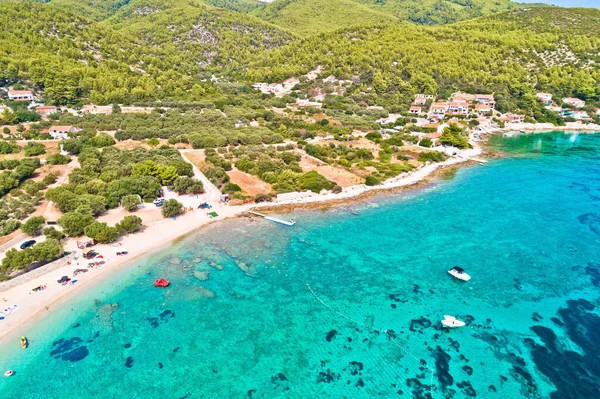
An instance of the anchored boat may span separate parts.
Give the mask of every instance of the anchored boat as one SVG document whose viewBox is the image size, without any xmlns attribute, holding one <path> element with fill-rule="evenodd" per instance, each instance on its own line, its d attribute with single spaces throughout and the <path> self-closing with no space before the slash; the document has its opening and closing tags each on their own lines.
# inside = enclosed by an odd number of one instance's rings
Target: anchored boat
<svg viewBox="0 0 600 399">
<path fill-rule="evenodd" d="M 461 267 L 455 266 L 447 272 L 449 273 L 449 274 L 458 279 L 464 281 L 469 281 L 471 278 Z"/>
<path fill-rule="evenodd" d="M 449 328 L 455 328 L 465 326 L 465 322 L 459 320 L 452 316 L 446 315 L 444 315 L 444 320 L 441 321 L 442 325 Z"/>
</svg>

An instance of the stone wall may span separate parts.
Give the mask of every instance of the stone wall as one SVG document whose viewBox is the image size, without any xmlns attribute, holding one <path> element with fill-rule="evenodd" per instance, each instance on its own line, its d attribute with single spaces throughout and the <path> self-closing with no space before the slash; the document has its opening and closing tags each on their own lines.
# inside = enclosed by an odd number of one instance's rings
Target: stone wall
<svg viewBox="0 0 600 399">
<path fill-rule="evenodd" d="M 23 284 L 29 281 L 33 280 L 50 272 L 61 268 L 67 265 L 67 263 L 74 260 L 74 254 L 69 254 L 57 260 L 30 271 L 6 281 L 0 283 L 0 292 L 4 292 L 19 285 Z M 50 276 L 47 283 L 51 283 L 55 276 Z"/>
</svg>

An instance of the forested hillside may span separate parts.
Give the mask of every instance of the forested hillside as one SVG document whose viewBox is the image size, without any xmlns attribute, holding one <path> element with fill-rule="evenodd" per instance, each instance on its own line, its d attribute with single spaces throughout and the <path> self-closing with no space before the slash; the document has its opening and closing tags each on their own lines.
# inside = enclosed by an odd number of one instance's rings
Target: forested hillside
<svg viewBox="0 0 600 399">
<path fill-rule="evenodd" d="M 95 103 L 126 103 L 166 98 L 193 99 L 203 95 L 205 91 L 198 75 L 205 69 L 242 66 L 251 55 L 285 44 L 294 36 L 252 17 L 202 5 L 187 5 L 173 2 L 134 0 L 115 11 L 113 16 L 101 22 L 95 22 L 67 10 L 62 6 L 58 8 L 50 4 L 15 2 L 0 2 L 0 81 L 4 85 L 26 83 L 44 91 L 44 98 L 51 104 L 67 104 L 77 102 L 79 98 L 86 98 Z"/>
<path fill-rule="evenodd" d="M 408 20 L 415 23 L 422 24 L 446 24 L 474 18 L 488 14 L 504 12 L 519 7 L 516 3 L 509 0 L 470 0 L 466 1 L 462 0 L 353 0 L 375 10 L 382 11 L 394 16 L 400 20 Z"/>
<path fill-rule="evenodd" d="M 278 81 L 287 77 L 301 75 L 322 65 L 324 76 L 330 74 L 343 79 L 359 78 L 360 84 L 355 85 L 352 93 L 372 104 L 383 101 L 401 103 L 417 92 L 437 93 L 444 97 L 456 90 L 475 92 L 497 92 L 497 98 L 521 96 L 524 92 L 531 93 L 534 87 L 564 96 L 575 95 L 592 100 L 600 97 L 600 71 L 598 66 L 600 46 L 600 10 L 582 9 L 533 8 L 440 27 L 429 28 L 412 25 L 355 28 L 309 38 L 260 55 L 246 73 L 251 81 L 269 80 Z M 535 101 L 535 96 L 530 96 L 525 101 Z M 373 90 L 365 93 L 371 85 Z"/>
<path fill-rule="evenodd" d="M 308 36 L 341 28 L 360 25 L 371 25 L 385 23 L 394 23 L 398 20 L 391 15 L 374 10 L 350 0 L 278 0 L 272 3 L 267 4 L 263 7 L 255 10 L 253 14 L 265 20 L 302 36 Z"/>
</svg>

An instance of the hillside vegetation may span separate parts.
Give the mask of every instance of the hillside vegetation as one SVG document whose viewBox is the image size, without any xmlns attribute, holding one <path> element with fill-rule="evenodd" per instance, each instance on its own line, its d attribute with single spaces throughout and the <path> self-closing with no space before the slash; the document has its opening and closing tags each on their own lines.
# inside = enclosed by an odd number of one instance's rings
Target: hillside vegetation
<svg viewBox="0 0 600 399">
<path fill-rule="evenodd" d="M 393 23 L 398 20 L 391 15 L 368 8 L 351 0 L 278 0 L 254 11 L 253 14 L 276 25 L 302 36 L 308 36 L 341 28 L 359 25 L 371 25 L 385 23 Z"/>
<path fill-rule="evenodd" d="M 173 2 L 134 0 L 121 7 L 109 18 L 101 22 L 95 22 L 65 9 L 65 4 L 58 8 L 50 4 L 12 2 L 0 3 L 0 81 L 7 85 L 20 82 L 30 82 L 32 86 L 44 90 L 44 98 L 51 104 L 74 104 L 80 98 L 86 98 L 95 103 L 126 103 L 168 98 L 188 99 L 203 95 L 206 91 L 199 75 L 205 69 L 245 65 L 250 56 L 286 43 L 294 36 L 252 17 L 202 5 Z"/>
<path fill-rule="evenodd" d="M 415 23 L 431 25 L 440 24 L 448 24 L 489 14 L 504 12 L 518 7 L 519 5 L 509 0 L 471 0 L 467 1 L 455 0 L 354 0 L 355 2 L 363 4 L 375 10 L 387 13 L 394 16 L 400 20 L 408 20 Z"/>
<path fill-rule="evenodd" d="M 472 92 L 496 92 L 500 96 L 519 96 L 534 89 L 549 90 L 562 96 L 575 95 L 592 100 L 600 96 L 600 71 L 598 66 L 600 46 L 600 32 L 598 26 L 600 10 L 580 9 L 533 8 L 440 27 L 420 27 L 415 25 L 387 26 L 354 28 L 309 38 L 260 55 L 246 73 L 250 81 L 268 80 L 279 81 L 289 76 L 299 76 L 322 65 L 324 76 L 331 74 L 339 78 L 360 80 L 348 94 L 363 97 L 370 105 L 382 100 L 401 103 L 417 92 L 437 93 L 446 98 L 452 91 L 461 90 Z M 536 101 L 533 96 L 526 101 Z"/>
</svg>

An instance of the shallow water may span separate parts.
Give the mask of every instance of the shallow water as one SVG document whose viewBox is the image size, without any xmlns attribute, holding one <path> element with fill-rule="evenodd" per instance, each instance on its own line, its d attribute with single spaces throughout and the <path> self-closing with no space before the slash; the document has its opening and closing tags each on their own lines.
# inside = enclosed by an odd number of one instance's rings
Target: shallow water
<svg viewBox="0 0 600 399">
<path fill-rule="evenodd" d="M 232 220 L 209 226 L 166 251 L 149 257 L 117 273 L 111 280 L 83 294 L 23 332 L 33 341 L 31 347 L 23 352 L 15 341 L 0 347 L 0 371 L 11 367 L 17 374 L 0 381 L 0 398 L 245 398 L 368 397 L 443 398 L 594 398 L 600 391 L 600 316 L 598 299 L 600 291 L 600 135 L 547 134 L 493 139 L 493 145 L 510 153 L 508 157 L 460 170 L 452 180 L 441 182 L 419 192 L 381 196 L 353 206 L 361 215 L 353 215 L 345 208 L 293 213 L 299 223 L 291 229 L 259 220 Z M 440 328 L 439 321 L 447 313 L 467 322 L 467 327 L 449 331 Z M 467 283 L 453 281 L 446 271 L 453 265 L 462 265 L 473 278 Z M 169 289 L 155 289 L 151 283 L 160 275 L 173 282 Z"/>
</svg>

